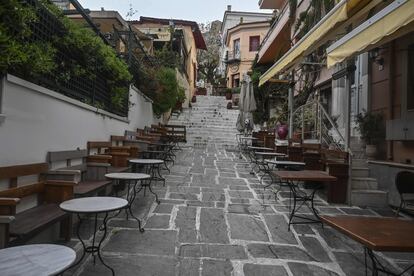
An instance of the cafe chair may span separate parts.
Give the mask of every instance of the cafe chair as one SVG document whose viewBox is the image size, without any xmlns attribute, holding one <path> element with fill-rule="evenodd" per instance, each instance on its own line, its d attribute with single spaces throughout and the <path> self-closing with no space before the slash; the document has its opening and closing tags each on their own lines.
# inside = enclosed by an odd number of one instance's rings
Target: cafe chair
<svg viewBox="0 0 414 276">
<path fill-rule="evenodd" d="M 397 190 L 400 195 L 400 204 L 396 214 L 396 216 L 398 216 L 401 209 L 406 207 L 409 206 L 414 206 L 414 173 L 412 172 L 406 171 L 402 171 L 397 174 L 396 179 L 395 181 Z M 408 194 L 412 195 L 410 199 L 409 200 L 406 196 Z"/>
</svg>

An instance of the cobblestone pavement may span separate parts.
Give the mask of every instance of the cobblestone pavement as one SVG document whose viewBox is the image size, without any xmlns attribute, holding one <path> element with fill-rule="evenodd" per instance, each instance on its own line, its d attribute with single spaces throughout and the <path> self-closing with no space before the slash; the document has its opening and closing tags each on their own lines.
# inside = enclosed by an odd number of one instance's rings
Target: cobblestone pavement
<svg viewBox="0 0 414 276">
<path fill-rule="evenodd" d="M 289 232 L 287 225 L 289 192 L 280 192 L 277 202 L 270 191 L 263 189 L 256 176 L 249 174 L 250 166 L 235 153 L 216 148 L 213 143 L 204 148 L 184 148 L 178 155 L 170 174 L 164 173 L 167 180 L 165 187 L 160 183 L 156 185 L 156 190 L 162 201 L 158 206 L 151 195 L 139 196 L 133 207 L 138 217 L 143 218 L 145 223 L 145 233 L 138 232 L 136 221 L 125 221 L 123 213 L 110 221 L 110 233 L 104 242 L 103 251 L 104 260 L 115 269 L 117 275 L 140 275 L 167 276 L 171 275 L 192 276 L 216 276 L 239 275 L 251 276 L 270 275 L 365 275 L 362 247 L 329 227 L 297 225 Z M 355 207 L 329 205 L 319 197 L 316 202 L 321 213 L 326 214 L 356 215 L 367 216 L 393 215 L 392 211 L 363 209 Z M 97 260 L 94 266 L 91 256 L 73 273 L 77 275 L 110 275 L 109 271 Z M 391 266 L 398 270 L 414 260 L 414 254 L 380 254 L 381 258 Z M 93 225 L 91 220 L 83 229 L 83 235 L 88 236 Z M 79 250 L 81 244 L 74 238 L 70 244 Z M 303 209 L 305 213 L 310 211 Z"/>
</svg>

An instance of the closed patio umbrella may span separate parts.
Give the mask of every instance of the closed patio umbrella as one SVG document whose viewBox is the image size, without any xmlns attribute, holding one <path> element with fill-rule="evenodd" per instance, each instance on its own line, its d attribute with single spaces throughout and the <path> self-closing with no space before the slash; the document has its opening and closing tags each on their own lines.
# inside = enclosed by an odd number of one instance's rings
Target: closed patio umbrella
<svg viewBox="0 0 414 276">
<path fill-rule="evenodd" d="M 239 103 L 239 109 L 240 111 L 236 125 L 237 128 L 240 132 L 253 129 L 253 119 L 252 112 L 256 110 L 257 106 L 256 107 L 256 102 L 254 96 L 253 87 L 250 76 L 244 74 L 242 83 L 241 88 Z"/>
</svg>

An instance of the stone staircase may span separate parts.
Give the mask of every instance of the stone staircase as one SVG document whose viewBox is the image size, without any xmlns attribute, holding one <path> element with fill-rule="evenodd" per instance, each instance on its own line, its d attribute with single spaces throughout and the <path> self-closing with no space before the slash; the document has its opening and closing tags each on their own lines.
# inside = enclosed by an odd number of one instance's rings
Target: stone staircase
<svg viewBox="0 0 414 276">
<path fill-rule="evenodd" d="M 363 145 L 358 138 L 352 137 L 351 144 L 351 149 L 354 155 L 352 162 L 351 196 L 351 201 L 352 205 L 364 207 L 384 207 L 388 205 L 388 192 L 384 191 L 378 189 L 378 184 L 375 178 L 370 177 L 370 171 L 368 167 Z"/>
<path fill-rule="evenodd" d="M 236 145 L 236 141 L 235 134 L 238 133 L 236 127 L 236 123 L 239 112 L 237 109 L 233 109 L 229 110 L 226 108 L 227 104 L 227 100 L 222 96 L 197 96 L 197 102 L 192 104 L 192 108 L 185 109 L 177 116 L 172 116 L 168 124 L 177 124 L 186 125 L 187 129 L 187 144 L 196 147 L 202 147 L 212 143 L 216 145 L 219 148 L 228 147 L 233 149 Z"/>
</svg>

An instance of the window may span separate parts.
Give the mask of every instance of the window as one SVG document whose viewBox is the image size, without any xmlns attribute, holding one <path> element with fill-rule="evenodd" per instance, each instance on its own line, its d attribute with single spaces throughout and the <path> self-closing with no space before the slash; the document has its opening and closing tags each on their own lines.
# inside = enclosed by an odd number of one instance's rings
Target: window
<svg viewBox="0 0 414 276">
<path fill-rule="evenodd" d="M 412 44 L 408 46 L 408 57 L 407 64 L 408 62 L 407 75 L 407 110 L 414 111 L 414 44 Z"/>
<path fill-rule="evenodd" d="M 258 51 L 260 46 L 260 36 L 251 36 L 249 39 L 249 50 L 250 52 L 254 51 Z"/>
<path fill-rule="evenodd" d="M 235 41 L 234 39 L 233 46 L 233 51 L 234 57 L 239 57 L 240 55 L 240 39 L 236 39 Z"/>
<path fill-rule="evenodd" d="M 240 74 L 236 74 L 232 75 L 232 88 L 239 87 L 240 83 Z"/>
</svg>

